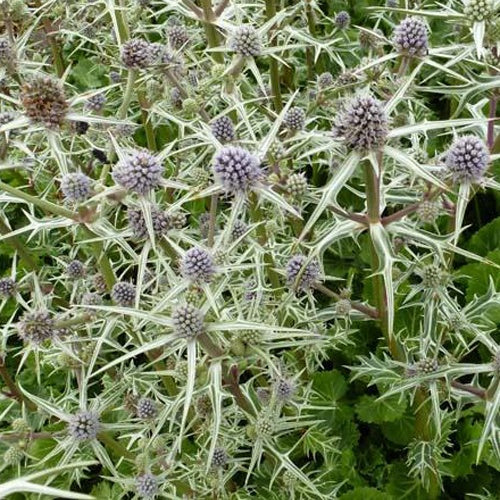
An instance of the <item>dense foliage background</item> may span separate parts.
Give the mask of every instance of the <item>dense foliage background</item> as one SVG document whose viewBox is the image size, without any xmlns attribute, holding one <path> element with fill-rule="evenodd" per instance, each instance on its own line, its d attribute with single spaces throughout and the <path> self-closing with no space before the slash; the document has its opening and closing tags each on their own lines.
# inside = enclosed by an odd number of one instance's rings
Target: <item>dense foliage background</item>
<svg viewBox="0 0 500 500">
<path fill-rule="evenodd" d="M 158 1 L 154 0 L 37 1 L 0 0 L 0 321 L 2 334 L 0 348 L 0 497 L 15 499 L 48 498 L 287 498 L 356 500 L 496 498 L 500 489 L 499 379 L 500 261 L 498 86 L 499 3 L 483 0 L 356 2 L 301 0 Z M 465 135 L 484 152 L 484 170 L 470 174 L 469 157 L 456 166 L 449 155 Z"/>
</svg>

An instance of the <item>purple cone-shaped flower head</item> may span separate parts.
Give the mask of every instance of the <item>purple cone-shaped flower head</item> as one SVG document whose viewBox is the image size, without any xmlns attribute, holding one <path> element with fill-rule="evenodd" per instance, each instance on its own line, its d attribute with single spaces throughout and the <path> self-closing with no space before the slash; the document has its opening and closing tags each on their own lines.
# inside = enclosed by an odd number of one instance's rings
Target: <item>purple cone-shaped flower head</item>
<svg viewBox="0 0 500 500">
<path fill-rule="evenodd" d="M 213 167 L 215 174 L 220 180 L 226 191 L 234 193 L 244 191 L 256 184 L 261 174 L 260 165 L 258 158 L 245 149 L 240 147 L 234 147 L 230 146 L 222 149 L 217 153 L 214 159 Z"/>
<path fill-rule="evenodd" d="M 306 291 L 312 287 L 318 280 L 320 272 L 318 263 L 314 260 L 307 263 L 307 258 L 301 254 L 296 254 L 287 262 L 286 271 L 287 284 L 291 287 L 297 290 Z"/>
<path fill-rule="evenodd" d="M 384 143 L 388 133 L 387 118 L 381 102 L 369 96 L 353 97 L 347 104 L 346 108 L 340 115 L 337 120 L 333 130 L 335 136 L 341 136 L 349 148 L 360 151 L 374 150 L 380 147 Z"/>
<path fill-rule="evenodd" d="M 399 53 L 408 56 L 425 56 L 428 51 L 428 32 L 427 27 L 424 22 L 414 17 L 406 17 L 395 29 L 393 39 L 394 46 Z"/>
<path fill-rule="evenodd" d="M 101 427 L 98 414 L 91 411 L 79 411 L 79 412 L 71 416 L 68 425 L 68 432 L 71 437 L 79 441 L 84 441 L 96 439 Z"/>
<path fill-rule="evenodd" d="M 202 333 L 204 330 L 204 317 L 201 311 L 190 303 L 180 306 L 172 313 L 172 318 L 174 333 L 184 338 L 191 339 Z"/>
<path fill-rule="evenodd" d="M 184 277 L 194 282 L 210 282 L 215 272 L 214 260 L 211 254 L 204 249 L 195 247 L 186 252 L 181 262 L 181 270 Z"/>
<path fill-rule="evenodd" d="M 479 181 L 483 176 L 487 168 L 489 160 L 489 153 L 487 148 L 483 141 L 477 137 L 472 135 L 466 135 L 455 141 L 447 153 L 446 158 L 446 165 L 456 181 L 462 183 Z"/>
<path fill-rule="evenodd" d="M 145 195 L 153 189 L 158 188 L 161 184 L 162 180 L 163 168 L 158 159 L 145 150 L 137 150 L 132 152 L 129 156 L 119 161 L 115 167 L 112 176 L 116 183 L 127 189 L 140 195 Z"/>
</svg>

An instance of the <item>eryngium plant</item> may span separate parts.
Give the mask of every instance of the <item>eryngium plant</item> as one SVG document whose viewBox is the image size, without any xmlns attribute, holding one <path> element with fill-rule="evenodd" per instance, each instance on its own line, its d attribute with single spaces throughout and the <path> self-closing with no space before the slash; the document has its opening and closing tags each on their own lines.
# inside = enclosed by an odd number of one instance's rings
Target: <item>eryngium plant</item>
<svg viewBox="0 0 500 500">
<path fill-rule="evenodd" d="M 0 7 L 0 256 L 0 464 L 0 497 L 24 498 L 379 499 L 496 498 L 500 460 L 499 240 L 498 195 L 498 2 L 363 2 L 257 1 L 75 2 L 4 2 Z"/>
</svg>

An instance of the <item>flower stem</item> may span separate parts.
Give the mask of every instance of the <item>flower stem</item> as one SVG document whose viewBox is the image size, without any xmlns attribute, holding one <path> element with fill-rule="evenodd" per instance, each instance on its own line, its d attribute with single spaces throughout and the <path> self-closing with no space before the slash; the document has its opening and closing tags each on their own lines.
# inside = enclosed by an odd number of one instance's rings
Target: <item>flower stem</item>
<svg viewBox="0 0 500 500">
<path fill-rule="evenodd" d="M 310 3 L 306 3 L 306 14 L 309 32 L 311 37 L 315 38 L 316 34 L 316 25 L 312 8 Z M 313 56 L 313 49 L 309 45 L 306 49 L 306 53 L 307 75 L 309 80 L 313 79 L 315 74 L 315 70 Z"/>
<path fill-rule="evenodd" d="M 218 200 L 218 196 L 219 195 L 215 194 L 211 196 L 210 205 L 210 214 L 208 234 L 208 246 L 211 247 L 214 245 L 214 240 L 216 220 L 217 208 Z"/>
<path fill-rule="evenodd" d="M 120 43 L 122 44 L 129 39 L 130 35 L 128 25 L 126 21 L 126 17 L 124 13 L 125 8 L 122 0 L 118 0 L 118 7 L 115 11 L 116 19 L 118 30 L 118 34 L 120 39 Z"/>
<path fill-rule="evenodd" d="M 489 106 L 489 119 L 487 129 L 487 146 L 492 153 L 495 141 L 494 133 L 495 127 L 495 122 L 497 102 L 497 97 L 496 93 L 492 93 L 494 94 L 490 97 Z"/>
<path fill-rule="evenodd" d="M 127 449 L 120 443 L 114 439 L 112 435 L 108 432 L 100 432 L 97 437 L 106 447 L 111 450 L 117 455 L 131 460 L 135 460 L 135 455 Z"/>
<path fill-rule="evenodd" d="M 498 375 L 495 375 L 488 388 L 486 391 L 485 396 L 486 399 L 489 400 L 493 399 L 494 396 L 499 386 L 500 380 L 500 375 L 496 374 Z"/>
<path fill-rule="evenodd" d="M 134 91 L 135 82 L 137 77 L 137 73 L 134 69 L 129 69 L 127 77 L 127 81 L 125 91 L 122 102 L 117 115 L 119 119 L 123 119 L 126 117 L 127 113 Z"/>
<path fill-rule="evenodd" d="M 65 70 L 65 66 L 63 60 L 60 48 L 54 33 L 53 31 L 53 27 L 50 20 L 45 18 L 43 22 L 44 29 L 51 48 L 54 63 L 58 77 L 61 78 L 64 74 Z"/>
<path fill-rule="evenodd" d="M 471 385 L 463 384 L 457 381 L 451 381 L 451 386 L 459 390 L 467 392 L 478 397 L 482 399 L 486 399 L 487 393 L 488 392 L 484 389 L 479 387 L 476 387 Z"/>
<path fill-rule="evenodd" d="M 280 85 L 280 81 L 278 61 L 271 56 L 269 60 L 271 84 L 275 111 L 279 113 L 283 106 Z M 277 14 L 275 0 L 266 0 L 266 15 L 267 21 L 271 19 Z M 274 25 L 269 31 L 270 46 L 276 46 L 276 42 L 273 37 L 273 33 L 275 29 Z"/>
<path fill-rule="evenodd" d="M 148 147 L 149 150 L 153 151 L 157 151 L 157 147 L 155 134 L 150 118 L 148 111 L 150 105 L 144 93 L 145 92 L 141 90 L 137 90 L 137 96 L 138 100 L 141 107 L 141 114 L 144 130 L 145 130 Z"/>
<path fill-rule="evenodd" d="M 379 313 L 380 327 L 383 332 L 392 355 L 395 359 L 399 358 L 398 352 L 388 335 L 387 322 L 387 304 L 385 290 L 382 278 L 378 273 L 379 267 L 379 259 L 376 252 L 375 247 L 370 239 L 370 250 L 372 266 L 373 278 L 372 277 L 376 307 Z M 374 170 L 373 166 L 368 162 L 364 162 L 365 186 L 365 192 L 367 207 L 367 216 L 369 224 L 378 224 L 380 221 L 380 181 Z"/>
<path fill-rule="evenodd" d="M 218 17 L 222 14 L 227 7 L 229 3 L 229 0 L 220 0 L 216 7 L 215 6 L 214 13 L 216 17 Z"/>
<path fill-rule="evenodd" d="M 233 395 L 238 405 L 247 413 L 253 415 L 255 414 L 254 409 L 241 390 L 238 379 L 239 379 L 236 366 L 227 367 L 229 366 L 224 361 L 222 365 L 223 369 L 223 381 Z M 206 333 L 203 333 L 196 338 L 198 342 L 211 358 L 221 358 L 226 354 L 223 350 L 215 344 L 212 341 Z"/>
<path fill-rule="evenodd" d="M 404 355 L 394 336 L 389 337 L 387 303 L 385 289 L 382 278 L 379 273 L 379 259 L 372 240 L 370 241 L 371 261 L 372 259 L 373 286 L 377 308 L 380 320 L 380 326 L 385 338 L 392 357 L 397 361 L 405 362 Z M 367 207 L 367 216 L 369 224 L 380 224 L 381 220 L 380 199 L 380 179 L 371 163 L 366 161 L 364 165 L 365 183 L 365 192 Z M 416 393 L 414 404 L 415 418 L 415 432 L 419 439 L 426 441 L 432 440 L 429 418 L 430 412 L 427 394 L 423 389 L 419 388 Z M 431 476 L 428 494 L 430 499 L 437 498 L 439 493 L 439 481 L 435 471 Z M 380 150 L 377 154 L 377 162 L 381 173 L 383 164 L 383 154 Z"/>
<path fill-rule="evenodd" d="M 378 319 L 379 315 L 376 309 L 354 301 L 349 300 L 352 308 L 374 319 Z M 338 301 L 342 299 L 340 295 L 334 292 L 321 283 L 315 283 L 314 288 L 323 293 L 327 296 L 333 298 Z"/>
<path fill-rule="evenodd" d="M 219 36 L 217 31 L 213 23 L 215 16 L 212 6 L 212 0 L 201 0 L 201 4 L 203 12 L 203 24 L 209 47 L 211 48 L 215 48 L 219 47 Z M 224 62 L 222 53 L 218 52 L 213 52 L 213 57 L 217 63 L 221 64 Z"/>
<path fill-rule="evenodd" d="M 425 442 L 432 441 L 431 429 L 429 415 L 430 415 L 429 402 L 426 392 L 422 388 L 418 388 L 416 392 L 415 399 L 413 406 L 415 411 L 415 432 L 419 439 Z M 429 500 L 433 500 L 439 498 L 439 479 L 436 471 L 434 470 L 430 477 L 430 483 L 427 492 Z"/>
<path fill-rule="evenodd" d="M 97 262 L 97 264 L 109 290 L 113 287 L 116 282 L 116 278 L 112 267 L 109 259 L 104 249 L 104 245 L 102 241 L 94 241 L 92 245 L 94 256 Z M 89 237 L 93 238 L 97 235 L 86 226 L 83 226 L 86 233 Z"/>
<path fill-rule="evenodd" d="M 268 237 L 266 228 L 264 224 L 264 217 L 258 203 L 256 194 L 252 192 L 249 196 L 250 202 L 250 210 L 252 219 L 258 224 L 256 229 L 260 245 L 265 248 L 268 241 Z M 275 270 L 275 265 L 273 257 L 269 251 L 265 251 L 264 256 L 265 267 L 267 276 L 274 289 L 275 294 L 280 288 L 280 280 L 279 276 Z"/>
<path fill-rule="evenodd" d="M 202 19 L 203 15 L 203 11 L 191 0 L 182 0 L 182 3 L 188 7 L 199 19 Z"/>
<path fill-rule="evenodd" d="M 50 202 L 28 194 L 17 188 L 11 186 L 1 181 L 0 182 L 0 190 L 3 190 L 11 194 L 16 197 L 34 205 L 37 206 L 43 210 L 69 219 L 77 220 L 78 216 L 75 212 Z"/>
</svg>

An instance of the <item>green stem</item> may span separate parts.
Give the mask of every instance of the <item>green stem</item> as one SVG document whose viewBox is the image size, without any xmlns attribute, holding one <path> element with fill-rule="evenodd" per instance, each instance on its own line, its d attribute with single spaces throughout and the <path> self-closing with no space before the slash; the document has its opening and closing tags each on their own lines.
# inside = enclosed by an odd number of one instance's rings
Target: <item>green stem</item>
<svg viewBox="0 0 500 500">
<path fill-rule="evenodd" d="M 255 415 L 255 413 L 251 404 L 241 390 L 238 379 L 235 367 L 228 367 L 227 363 L 222 362 L 223 381 L 233 395 L 238 405 L 248 414 Z M 221 358 L 226 354 L 220 347 L 213 343 L 209 336 L 205 333 L 203 333 L 196 338 L 198 342 L 211 358 Z"/>
<path fill-rule="evenodd" d="M 148 111 L 150 105 L 146 98 L 144 92 L 141 90 L 137 90 L 137 97 L 141 107 L 141 114 L 144 130 L 145 128 L 146 137 L 149 150 L 153 151 L 157 151 L 157 147 L 155 135 Z"/>
<path fill-rule="evenodd" d="M 495 143 L 494 131 L 495 127 L 495 121 L 497 105 L 497 96 L 495 92 L 490 98 L 489 105 L 489 120 L 487 128 L 487 145 L 489 149 L 493 152 L 493 148 Z"/>
<path fill-rule="evenodd" d="M 78 214 L 70 210 L 55 204 L 39 198 L 28 194 L 17 188 L 11 186 L 1 181 L 0 182 L 0 190 L 3 190 L 11 194 L 16 197 L 34 205 L 37 206 L 43 210 L 63 217 L 75 220 L 79 219 L 78 218 Z"/>
<path fill-rule="evenodd" d="M 218 194 L 211 195 L 210 206 L 210 217 L 209 221 L 208 240 L 208 247 L 212 247 L 214 243 L 215 228 L 216 224 L 216 219 L 218 199 Z"/>
<path fill-rule="evenodd" d="M 51 48 L 54 63 L 58 77 L 61 78 L 64 74 L 65 70 L 65 66 L 63 60 L 59 45 L 53 32 L 52 33 L 53 28 L 51 23 L 49 19 L 44 19 L 43 22 L 45 32 Z"/>
<path fill-rule="evenodd" d="M 403 56 L 401 60 L 397 75 L 398 78 L 400 78 L 405 75 L 406 72 L 409 66 L 410 59 L 408 57 L 404 56 Z"/>
<path fill-rule="evenodd" d="M 392 358 L 403 363 L 406 359 L 394 336 L 389 336 L 387 320 L 387 304 L 384 284 L 382 278 L 378 273 L 379 267 L 379 260 L 373 242 L 370 240 L 370 247 L 372 264 L 373 284 L 376 304 L 380 319 L 380 326 L 385 338 Z M 367 206 L 367 216 L 369 224 L 381 224 L 380 193 L 381 186 L 379 178 L 370 162 L 365 161 L 364 165 L 365 183 L 365 194 Z M 419 387 L 416 394 L 414 405 L 415 415 L 415 433 L 423 441 L 432 441 L 429 417 L 430 413 L 429 404 L 425 391 Z M 439 481 L 435 472 L 431 477 L 431 484 L 428 492 L 430 500 L 438 497 L 439 490 Z M 383 154 L 380 150 L 377 154 L 377 162 L 381 173 L 383 164 Z"/>
<path fill-rule="evenodd" d="M 128 40 L 130 36 L 125 14 L 124 15 L 125 8 L 122 0 L 118 0 L 118 7 L 115 11 L 116 20 L 117 24 L 120 41 L 121 44 Z"/>
<path fill-rule="evenodd" d="M 111 434 L 107 432 L 100 432 L 97 437 L 106 447 L 111 450 L 117 455 L 131 460 L 135 460 L 135 455 L 131 452 L 119 442 L 115 440 Z"/>
<path fill-rule="evenodd" d="M 176 251 L 175 250 L 166 239 L 162 239 L 160 242 L 161 247 L 170 258 L 172 262 L 176 262 L 178 259 L 178 255 Z"/>
<path fill-rule="evenodd" d="M 96 260 L 101 273 L 106 283 L 108 290 L 111 290 L 116 282 L 116 278 L 112 267 L 109 259 L 104 249 L 104 245 L 102 241 L 96 241 L 92 243 L 93 253 Z M 85 232 L 90 238 L 95 238 L 97 235 L 87 227 L 83 226 Z"/>
<path fill-rule="evenodd" d="M 39 266 L 37 260 L 31 256 L 25 248 L 22 242 L 15 236 L 11 236 L 4 239 L 5 242 L 13 247 L 16 251 L 21 259 L 26 265 L 29 270 L 35 271 L 39 269 Z M 5 235 L 9 234 L 11 231 L 0 217 L 0 234 Z"/>
<path fill-rule="evenodd" d="M 219 47 L 219 38 L 218 33 L 213 23 L 215 16 L 212 6 L 212 0 L 201 0 L 201 4 L 204 18 L 203 23 L 205 32 L 208 42 L 209 48 L 215 48 Z M 214 60 L 218 63 L 222 65 L 224 61 L 223 54 L 219 52 L 212 52 Z"/>
<path fill-rule="evenodd" d="M 499 386 L 500 380 L 500 375 L 495 375 L 488 388 L 486 391 L 485 396 L 486 399 L 489 400 L 493 399 L 494 396 Z"/>
<path fill-rule="evenodd" d="M 491 154 L 500 154 L 500 134 L 498 134 L 494 142 L 491 150 Z"/>
<path fill-rule="evenodd" d="M 256 194 L 252 192 L 249 196 L 250 204 L 250 210 L 251 216 L 254 222 L 258 223 L 256 230 L 258 236 L 258 240 L 261 246 L 265 249 L 268 239 L 266 228 L 264 223 L 265 219 L 259 206 Z M 267 276 L 274 289 L 275 295 L 279 290 L 281 288 L 279 276 L 275 270 L 275 265 L 273 257 L 269 251 L 265 251 L 264 256 L 265 267 Z"/>
<path fill-rule="evenodd" d="M 369 306 L 353 301 L 349 299 L 352 308 L 374 319 L 378 319 L 379 315 L 377 310 Z M 327 296 L 332 298 L 338 301 L 342 299 L 340 295 L 334 292 L 321 283 L 314 284 L 314 288 L 323 293 Z"/>
<path fill-rule="evenodd" d="M 379 266 L 379 260 L 373 242 L 370 241 L 371 264 L 374 275 L 372 279 L 373 283 L 374 295 L 376 307 L 379 313 L 380 325 L 382 331 L 385 337 L 392 355 L 395 359 L 399 359 L 399 353 L 394 344 L 394 340 L 390 338 L 388 334 L 387 313 L 387 303 L 384 285 L 382 277 L 378 274 Z M 365 192 L 367 207 L 367 216 L 369 224 L 376 224 L 380 223 L 380 181 L 374 170 L 370 162 L 364 162 L 365 186 Z"/>
<path fill-rule="evenodd" d="M 415 399 L 413 406 L 415 411 L 415 430 L 416 434 L 422 441 L 427 442 L 432 441 L 432 435 L 430 421 L 429 417 L 430 413 L 429 402 L 426 393 L 423 388 L 418 388 L 416 392 Z M 433 500 L 438 498 L 440 489 L 439 486 L 439 480 L 436 471 L 431 474 L 429 488 L 427 492 L 429 500 Z"/>
<path fill-rule="evenodd" d="M 309 31 L 310 35 L 315 39 L 316 33 L 316 25 L 311 5 L 308 3 L 306 6 L 306 14 Z M 306 47 L 306 59 L 308 74 L 308 79 L 311 80 L 314 78 L 315 70 L 313 56 L 313 51 L 312 47 Z"/>
<path fill-rule="evenodd" d="M 125 91 L 122 102 L 117 115 L 119 119 L 123 119 L 126 117 L 134 91 L 135 82 L 137 77 L 137 73 L 134 69 L 129 69 L 127 77 L 127 81 Z"/>
<path fill-rule="evenodd" d="M 283 107 L 280 85 L 280 79 L 278 61 L 270 55 L 270 71 L 271 85 L 274 103 L 275 111 L 279 113 Z M 267 20 L 273 19 L 277 12 L 275 2 L 275 0 L 266 0 L 266 16 Z M 270 44 L 272 47 L 276 46 L 276 42 L 273 37 L 274 25 L 269 32 Z"/>
</svg>

